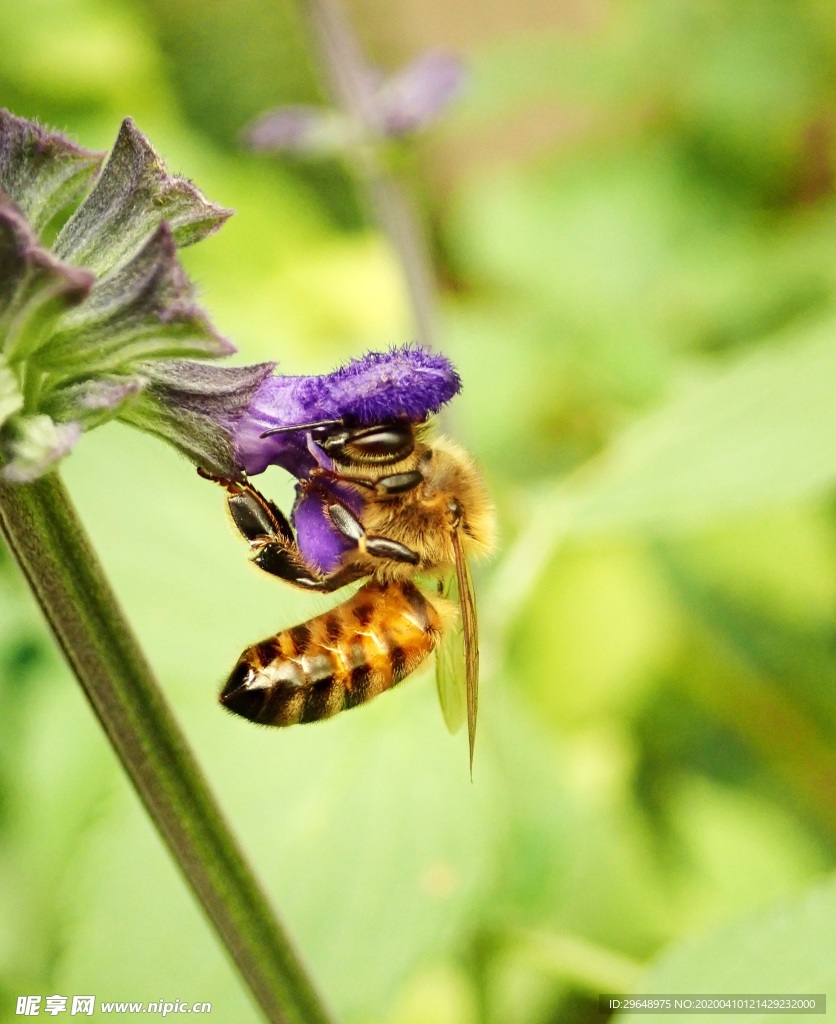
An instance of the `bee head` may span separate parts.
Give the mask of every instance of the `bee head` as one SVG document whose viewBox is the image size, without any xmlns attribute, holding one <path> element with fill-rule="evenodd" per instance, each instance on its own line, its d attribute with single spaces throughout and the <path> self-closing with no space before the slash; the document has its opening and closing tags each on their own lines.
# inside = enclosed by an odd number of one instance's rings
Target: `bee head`
<svg viewBox="0 0 836 1024">
<path fill-rule="evenodd" d="M 452 530 L 461 529 L 469 553 L 478 557 L 490 552 L 495 544 L 496 524 L 495 510 L 489 496 L 481 473 L 467 452 L 446 438 L 439 438 L 432 444 L 433 456 L 426 472 L 428 481 L 436 492 L 447 496 L 446 508 Z"/>
</svg>

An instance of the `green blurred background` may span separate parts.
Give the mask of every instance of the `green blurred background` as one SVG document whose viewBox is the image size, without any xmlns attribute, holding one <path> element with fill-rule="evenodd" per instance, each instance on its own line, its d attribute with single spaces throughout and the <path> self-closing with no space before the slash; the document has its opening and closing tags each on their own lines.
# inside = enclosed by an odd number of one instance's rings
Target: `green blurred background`
<svg viewBox="0 0 836 1024">
<path fill-rule="evenodd" d="M 452 410 L 452 430 L 483 464 L 500 511 L 502 543 L 495 560 L 477 570 L 485 668 L 474 784 L 468 778 L 465 738 L 446 735 L 428 670 L 377 703 L 317 726 L 270 733 L 220 713 L 214 694 L 243 646 L 328 606 L 256 573 L 225 519 L 222 495 L 157 442 L 115 424 L 86 437 L 65 466 L 64 477 L 169 698 L 243 843 L 329 998 L 347 1024 L 564 1024 L 598 1020 L 598 992 L 836 992 L 836 712 L 833 689 L 836 660 L 836 15 L 830 0 L 650 0 L 496 4 L 355 0 L 348 11 L 373 60 L 390 71 L 431 45 L 462 52 L 471 68 L 467 93 L 442 124 L 405 146 L 397 162 L 427 226 L 440 281 L 443 343 L 466 383 Z M 267 107 L 322 98 L 296 8 L 267 0 L 32 0 L 0 5 L 0 104 L 107 149 L 130 114 L 169 163 L 237 214 L 218 235 L 182 255 L 214 320 L 248 362 L 276 358 L 286 372 L 323 372 L 359 352 L 409 340 L 413 330 L 397 265 L 347 171 L 336 162 L 290 163 L 245 153 L 240 129 Z M 4 549 L 0 552 L 0 1020 L 12 1019 L 17 994 L 96 994 L 100 999 L 212 1001 L 214 1021 L 248 1024 L 259 1018 L 137 803 Z M 260 481 L 273 497 L 288 503 L 290 484 L 275 470 Z"/>
</svg>

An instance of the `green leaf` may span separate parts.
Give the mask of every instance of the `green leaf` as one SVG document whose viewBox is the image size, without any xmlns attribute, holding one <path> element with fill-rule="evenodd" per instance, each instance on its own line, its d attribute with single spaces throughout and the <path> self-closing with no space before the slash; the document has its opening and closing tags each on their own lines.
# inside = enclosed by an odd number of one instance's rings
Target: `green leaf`
<svg viewBox="0 0 836 1024">
<path fill-rule="evenodd" d="M 831 994 L 836 990 L 836 929 L 832 926 L 836 916 L 836 877 L 831 876 L 796 899 L 779 907 L 746 916 L 697 939 L 687 940 L 672 948 L 653 965 L 637 987 L 644 993 Z M 662 1024 L 666 1021 L 681 1021 L 682 1017 L 671 1014 L 631 1014 L 622 1018 L 632 1024 Z M 763 1012 L 745 1017 L 752 1024 L 763 1024 L 768 1021 L 786 1022 L 801 1016 Z"/>
<path fill-rule="evenodd" d="M 65 422 L 75 420 L 88 430 L 105 422 L 120 414 L 128 403 L 132 402 L 148 381 L 142 376 L 130 376 L 111 375 L 97 377 L 60 387 L 49 394 L 42 402 L 43 410 L 57 421 Z"/>
<path fill-rule="evenodd" d="M 788 344 L 757 351 L 715 375 L 694 382 L 665 405 L 628 429 L 603 459 L 548 492 L 545 500 L 570 534 L 583 535 L 617 529 L 668 530 L 686 528 L 743 511 L 788 503 L 819 494 L 836 481 L 836 328 L 829 322 Z"/>
<path fill-rule="evenodd" d="M 66 223 L 55 242 L 55 251 L 62 259 L 91 269 L 98 275 L 120 266 L 152 236 L 163 221 L 169 222 L 176 245 L 183 246 L 196 242 L 217 230 L 230 215 L 230 211 L 212 203 L 188 180 L 170 174 L 146 138 L 128 118 L 123 122 L 112 152 L 94 188 Z"/>
</svg>

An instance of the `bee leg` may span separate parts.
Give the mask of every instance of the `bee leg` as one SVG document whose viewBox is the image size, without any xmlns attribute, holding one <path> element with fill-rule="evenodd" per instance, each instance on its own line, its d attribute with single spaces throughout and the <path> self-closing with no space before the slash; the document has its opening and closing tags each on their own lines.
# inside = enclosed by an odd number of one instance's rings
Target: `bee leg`
<svg viewBox="0 0 836 1024">
<path fill-rule="evenodd" d="M 398 495 L 414 489 L 424 482 L 423 474 L 418 471 L 412 471 L 388 475 L 373 481 L 361 477 L 325 470 L 324 474 L 333 479 L 343 481 L 355 486 L 361 487 L 382 497 Z"/>
<path fill-rule="evenodd" d="M 228 506 L 233 523 L 244 538 L 252 544 L 261 541 L 265 537 L 278 539 L 286 545 L 292 545 L 296 542 L 293 531 L 284 513 L 272 502 L 248 485 L 246 489 L 229 495 Z"/>
<path fill-rule="evenodd" d="M 360 522 L 345 506 L 331 503 L 328 507 L 328 514 L 334 524 L 343 535 L 356 543 L 359 550 L 376 558 L 387 559 L 417 565 L 421 559 L 416 552 L 397 541 L 384 537 L 368 535 Z"/>
<path fill-rule="evenodd" d="M 330 591 L 342 585 L 337 574 L 325 576 L 307 564 L 298 548 L 292 527 L 283 512 L 249 483 L 213 477 L 203 471 L 201 475 L 220 483 L 228 492 L 227 504 L 233 523 L 241 535 L 249 544 L 253 563 L 266 572 L 303 589 Z"/>
</svg>

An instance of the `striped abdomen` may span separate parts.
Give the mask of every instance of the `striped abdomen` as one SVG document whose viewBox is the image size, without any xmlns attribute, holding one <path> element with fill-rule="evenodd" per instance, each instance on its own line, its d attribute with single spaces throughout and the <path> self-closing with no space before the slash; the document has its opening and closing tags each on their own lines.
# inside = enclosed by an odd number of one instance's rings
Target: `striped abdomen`
<svg viewBox="0 0 836 1024">
<path fill-rule="evenodd" d="M 443 628 L 441 613 L 413 583 L 368 583 L 347 601 L 330 611 L 244 650 L 220 696 L 221 703 L 230 710 L 260 724 L 282 726 L 319 720 L 367 701 L 395 685 L 413 671 L 436 646 Z"/>
</svg>

